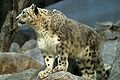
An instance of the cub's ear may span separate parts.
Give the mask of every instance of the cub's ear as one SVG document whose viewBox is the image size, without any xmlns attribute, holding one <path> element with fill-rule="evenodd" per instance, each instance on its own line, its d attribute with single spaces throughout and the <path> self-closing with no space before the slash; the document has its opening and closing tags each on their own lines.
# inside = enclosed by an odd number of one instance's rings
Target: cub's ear
<svg viewBox="0 0 120 80">
<path fill-rule="evenodd" d="M 35 15 L 39 14 L 38 13 L 38 8 L 36 7 L 37 6 L 33 4 L 29 7 L 35 12 Z"/>
</svg>

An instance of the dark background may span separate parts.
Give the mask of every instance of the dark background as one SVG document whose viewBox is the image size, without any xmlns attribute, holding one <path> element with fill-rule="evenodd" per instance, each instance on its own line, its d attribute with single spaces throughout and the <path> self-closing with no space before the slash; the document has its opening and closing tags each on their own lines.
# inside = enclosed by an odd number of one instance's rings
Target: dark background
<svg viewBox="0 0 120 80">
<path fill-rule="evenodd" d="M 93 26 L 94 26 L 96 22 L 110 21 L 115 22 L 120 19 L 120 0 L 34 0 L 34 3 L 38 6 L 43 8 L 44 7 L 48 9 L 53 9 L 53 8 L 57 9 L 61 11 L 67 16 L 70 18 L 74 19 L 87 24 Z M 0 28 L 1 28 L 8 11 L 11 10 L 12 10 L 12 0 L 0 0 Z"/>
</svg>

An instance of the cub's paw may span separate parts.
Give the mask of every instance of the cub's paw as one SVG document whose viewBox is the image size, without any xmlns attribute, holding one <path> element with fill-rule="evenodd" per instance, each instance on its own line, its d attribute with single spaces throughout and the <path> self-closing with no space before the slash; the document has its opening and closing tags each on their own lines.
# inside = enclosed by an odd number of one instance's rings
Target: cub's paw
<svg viewBox="0 0 120 80">
<path fill-rule="evenodd" d="M 67 70 L 66 67 L 62 66 L 58 66 L 54 68 L 53 71 L 54 72 L 65 71 Z"/>
<path fill-rule="evenodd" d="M 40 79 L 45 78 L 48 76 L 52 73 L 51 70 L 45 69 L 47 70 L 41 71 L 38 73 L 38 76 Z"/>
</svg>

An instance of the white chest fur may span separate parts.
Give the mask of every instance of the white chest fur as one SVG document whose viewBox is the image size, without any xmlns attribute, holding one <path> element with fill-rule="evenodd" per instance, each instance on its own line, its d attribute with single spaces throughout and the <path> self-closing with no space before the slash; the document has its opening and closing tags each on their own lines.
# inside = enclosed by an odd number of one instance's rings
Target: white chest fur
<svg viewBox="0 0 120 80">
<path fill-rule="evenodd" d="M 41 38 L 39 38 L 37 39 L 38 45 L 38 46 L 40 49 L 45 51 L 49 53 L 56 54 L 56 47 L 60 42 L 58 40 L 58 36 L 54 35 L 52 37 L 48 35 L 45 36 Z"/>
</svg>

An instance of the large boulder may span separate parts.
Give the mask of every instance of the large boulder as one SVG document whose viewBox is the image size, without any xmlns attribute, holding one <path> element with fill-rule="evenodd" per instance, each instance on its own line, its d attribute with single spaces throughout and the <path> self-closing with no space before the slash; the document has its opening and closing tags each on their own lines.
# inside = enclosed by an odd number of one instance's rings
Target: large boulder
<svg viewBox="0 0 120 80">
<path fill-rule="evenodd" d="M 120 34 L 118 30 L 120 29 L 120 27 L 119 22 L 115 23 L 115 24 L 109 21 L 105 21 L 107 22 L 100 22 L 96 24 L 95 29 L 98 33 L 99 34 L 100 34 L 101 39 L 100 37 L 102 44 L 101 51 L 103 58 L 104 62 L 108 64 L 112 64 L 116 56 L 116 53 L 118 46 L 119 41 L 118 40 L 119 37 L 118 37 Z"/>
<path fill-rule="evenodd" d="M 46 78 L 42 80 L 89 80 L 78 76 L 76 76 L 68 72 L 62 71 L 61 72 L 57 72 L 50 75 Z M 40 80 L 41 80 L 41 79 L 40 78 Z"/>
<path fill-rule="evenodd" d="M 0 52 L 0 74 L 9 74 L 23 71 L 27 69 L 32 69 L 30 68 L 35 69 L 39 69 L 43 67 L 43 65 L 39 63 L 39 62 L 32 58 L 25 55 L 19 53 L 9 52 L 3 52 L 5 53 Z"/>
<path fill-rule="evenodd" d="M 113 63 L 112 68 L 110 74 L 110 79 L 108 80 L 120 80 L 120 41 L 119 43 L 119 47 L 116 53 L 117 53 L 116 57 Z"/>
<path fill-rule="evenodd" d="M 30 69 L 17 73 L 13 74 L 5 78 L 4 80 L 29 80 L 33 77 L 37 70 L 35 69 Z"/>
</svg>

